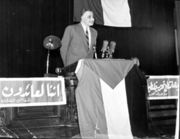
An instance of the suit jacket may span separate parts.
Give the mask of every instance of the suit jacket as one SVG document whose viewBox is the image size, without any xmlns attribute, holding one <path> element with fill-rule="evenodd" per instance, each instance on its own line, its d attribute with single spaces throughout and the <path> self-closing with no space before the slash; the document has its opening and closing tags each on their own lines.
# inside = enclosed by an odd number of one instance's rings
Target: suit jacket
<svg viewBox="0 0 180 139">
<path fill-rule="evenodd" d="M 97 31 L 91 27 L 90 26 L 91 38 L 91 43 L 90 47 L 88 46 L 84 31 L 82 26 L 81 23 L 77 23 L 79 24 L 70 25 L 66 27 L 62 40 L 62 46 L 60 50 L 61 55 L 64 65 L 65 66 L 69 65 L 79 60 L 79 59 L 86 58 L 93 58 L 93 50 L 92 46 L 95 46 L 96 44 L 97 35 Z"/>
</svg>

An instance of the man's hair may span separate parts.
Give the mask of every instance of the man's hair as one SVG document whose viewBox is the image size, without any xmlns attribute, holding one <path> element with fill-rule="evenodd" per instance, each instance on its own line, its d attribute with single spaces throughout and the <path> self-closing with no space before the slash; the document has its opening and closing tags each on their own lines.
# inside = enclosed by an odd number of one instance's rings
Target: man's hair
<svg viewBox="0 0 180 139">
<path fill-rule="evenodd" d="M 86 12 L 88 11 L 93 12 L 91 9 L 87 9 L 83 8 L 81 12 L 81 16 Z"/>
</svg>

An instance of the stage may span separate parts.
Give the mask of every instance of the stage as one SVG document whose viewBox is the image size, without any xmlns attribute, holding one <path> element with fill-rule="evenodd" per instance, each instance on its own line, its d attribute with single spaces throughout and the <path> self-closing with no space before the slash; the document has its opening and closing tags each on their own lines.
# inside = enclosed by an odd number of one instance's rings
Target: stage
<svg viewBox="0 0 180 139">
<path fill-rule="evenodd" d="M 76 139 L 78 138 L 81 139 L 79 136 L 80 133 L 78 125 L 70 126 L 66 125 L 66 127 L 62 122 L 61 124 L 62 121 L 58 119 L 45 119 L 43 120 L 38 119 L 34 120 L 21 120 L 15 121 L 10 125 L 8 126 L 9 130 L 13 131 L 20 139 L 34 138 L 41 139 L 46 139 L 44 138 L 51 139 L 72 139 L 76 137 Z M 174 131 L 173 127 L 169 126 L 165 127 L 154 127 L 154 131 L 149 131 L 147 137 L 140 138 L 136 137 L 133 138 L 136 139 L 174 139 Z M 58 120 L 60 122 L 55 126 L 51 126 L 50 124 L 48 125 L 47 123 L 51 123 Z M 10 134 L 8 131 L 7 132 Z M 12 131 L 11 134 L 12 136 Z"/>
<path fill-rule="evenodd" d="M 78 76 L 75 78 L 74 73 L 64 77 L 52 78 L 31 78 L 27 79 L 23 78 L 13 79 L 2 79 L 1 88 L 1 101 L 2 105 L 1 112 L 3 114 L 1 117 L 5 123 L 1 123 L 1 137 L 16 138 L 78 138 L 82 139 L 87 138 L 114 138 L 123 139 L 126 137 L 129 139 L 141 139 L 162 138 L 175 139 L 175 124 L 171 124 L 164 126 L 152 124 L 153 120 L 149 120 L 147 100 L 152 99 L 148 97 L 148 89 L 152 90 L 157 89 L 161 85 L 152 83 L 147 87 L 146 77 L 132 60 L 122 60 L 80 60 L 74 69 L 76 69 L 75 74 Z M 9 121 L 8 117 L 14 115 L 12 107 L 15 106 L 20 114 L 15 116 Z M 24 108 L 31 108 L 29 112 L 39 112 L 35 117 L 27 116 L 27 110 Z M 51 107 L 55 107 L 56 109 L 53 115 L 47 115 L 46 111 Z M 176 90 L 177 84 L 177 80 L 173 80 L 172 88 Z M 78 83 L 73 81 L 78 79 Z M 27 99 L 22 99 L 25 95 Z M 8 110 L 11 109 L 11 115 Z M 164 81 L 162 85 L 166 85 Z M 171 88 L 169 84 L 167 88 Z M 30 107 L 34 105 L 34 109 Z M 151 127 L 147 126 L 151 123 Z M 176 95 L 179 93 L 172 93 Z"/>
</svg>

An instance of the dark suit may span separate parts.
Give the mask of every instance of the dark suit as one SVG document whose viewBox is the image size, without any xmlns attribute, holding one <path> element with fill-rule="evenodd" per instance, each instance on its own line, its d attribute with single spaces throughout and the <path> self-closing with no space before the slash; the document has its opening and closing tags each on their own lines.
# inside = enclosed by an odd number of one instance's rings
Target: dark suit
<svg viewBox="0 0 180 139">
<path fill-rule="evenodd" d="M 79 22 L 78 24 L 70 25 L 67 27 L 66 27 L 62 40 L 62 46 L 60 50 L 62 59 L 65 67 L 66 66 L 69 65 L 77 61 L 82 58 L 93 58 L 93 51 L 92 46 L 96 45 L 97 31 L 91 27 L 90 26 L 91 38 L 91 44 L 90 48 L 89 48 L 82 25 Z"/>
</svg>

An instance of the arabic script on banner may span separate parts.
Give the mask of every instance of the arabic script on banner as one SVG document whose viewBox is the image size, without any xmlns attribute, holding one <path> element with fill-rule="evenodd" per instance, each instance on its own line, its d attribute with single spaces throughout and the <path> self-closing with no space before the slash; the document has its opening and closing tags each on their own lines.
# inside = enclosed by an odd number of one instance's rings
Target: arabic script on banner
<svg viewBox="0 0 180 139">
<path fill-rule="evenodd" d="M 147 80 L 148 90 L 148 96 L 151 97 L 163 97 L 172 96 L 170 97 L 174 96 L 178 96 L 179 90 L 179 77 L 177 76 L 149 76 L 151 77 Z"/>
<path fill-rule="evenodd" d="M 59 105 L 66 104 L 66 100 L 64 83 L 64 79 L 62 78 L 11 78 L 5 78 L 7 79 L 2 78 L 1 80 L 0 78 L 0 107 L 4 107 L 9 106 L 9 107 L 18 106 L 32 106 L 51 105 Z"/>
</svg>

